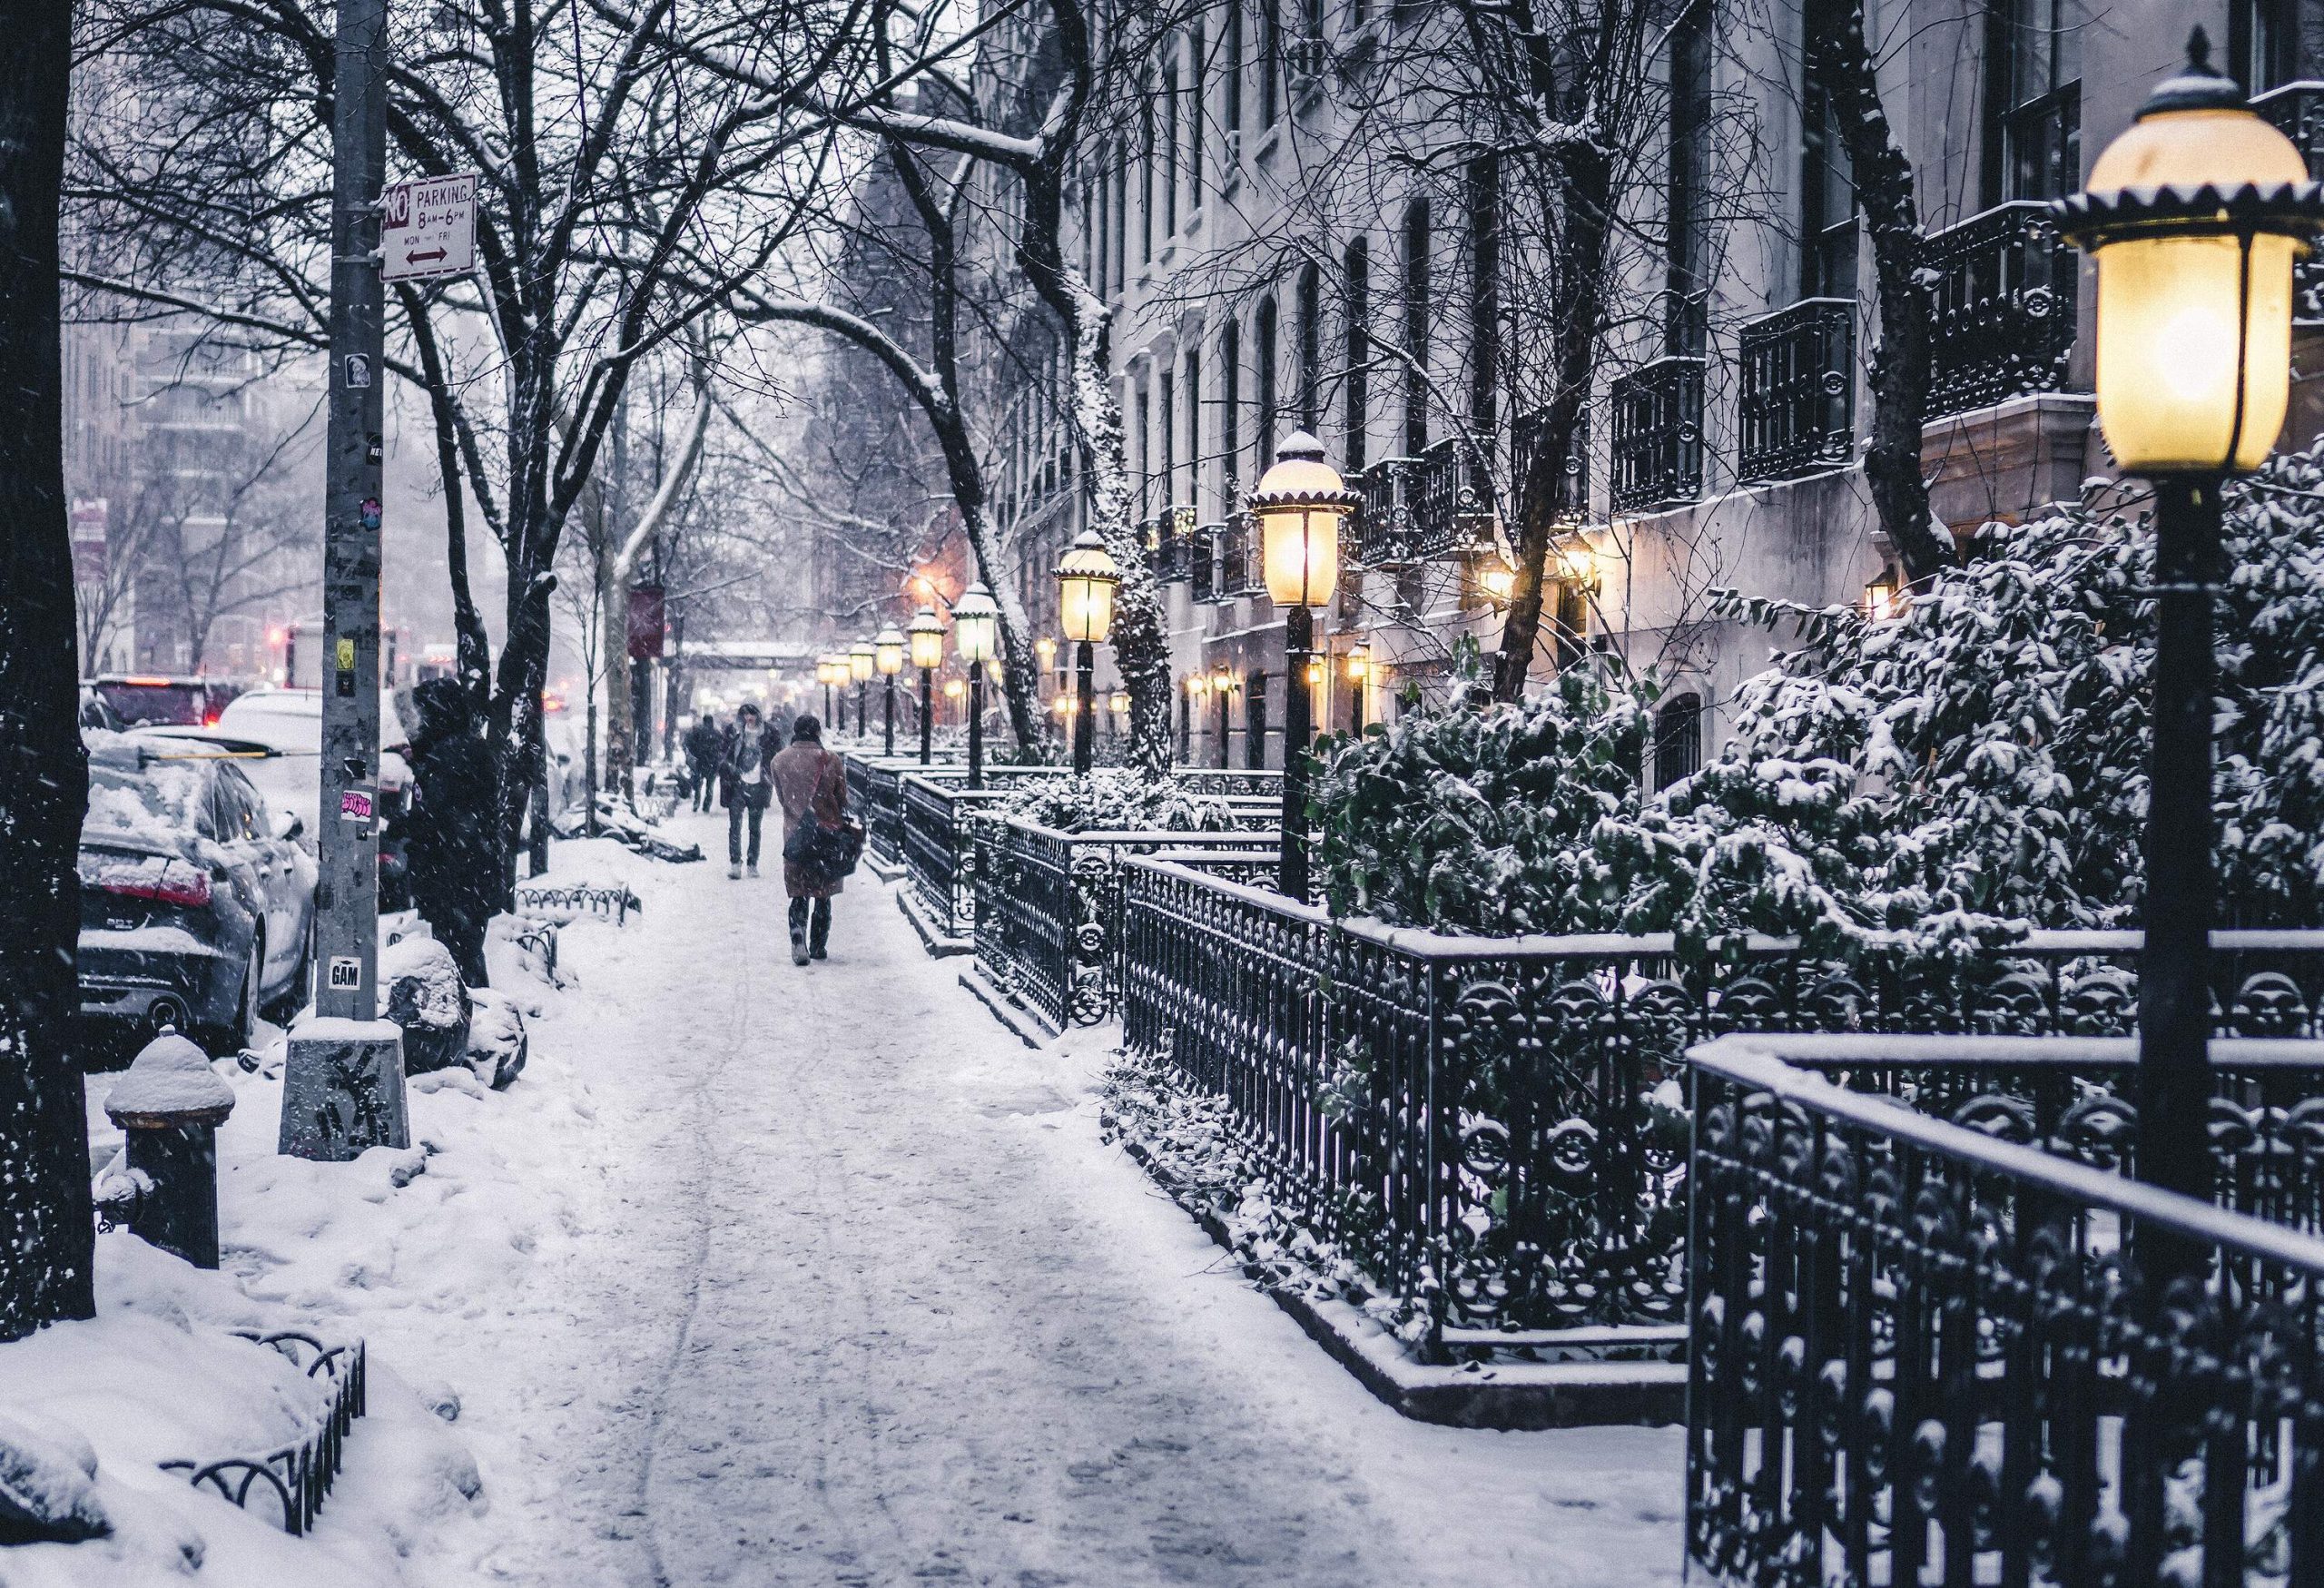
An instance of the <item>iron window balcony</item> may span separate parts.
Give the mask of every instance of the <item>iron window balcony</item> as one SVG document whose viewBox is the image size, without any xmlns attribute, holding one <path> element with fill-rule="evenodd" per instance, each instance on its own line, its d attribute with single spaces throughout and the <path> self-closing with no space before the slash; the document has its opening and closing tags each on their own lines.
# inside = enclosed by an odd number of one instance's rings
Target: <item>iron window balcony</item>
<svg viewBox="0 0 2324 1588">
<path fill-rule="evenodd" d="M 1610 448 L 1610 502 L 1616 513 L 1639 512 L 1699 498 L 1704 477 L 1703 417 L 1705 361 L 1700 356 L 1673 356 L 1659 359 L 1613 381 L 1609 390 L 1614 426 Z"/>
<path fill-rule="evenodd" d="M 1848 461 L 1853 452 L 1854 330 L 1856 301 L 1846 298 L 1808 298 L 1746 323 L 1740 330 L 1739 478 L 1748 484 L 1777 481 L 1837 468 Z"/>
<path fill-rule="evenodd" d="M 2021 395 L 2063 389 L 2076 336 L 2078 260 L 2061 241 L 2042 201 L 2017 201 L 1996 206 L 1929 238 L 1925 261 L 1935 278 L 1931 302 L 1932 363 L 1927 417 L 1933 419 L 1984 407 Z"/>
</svg>

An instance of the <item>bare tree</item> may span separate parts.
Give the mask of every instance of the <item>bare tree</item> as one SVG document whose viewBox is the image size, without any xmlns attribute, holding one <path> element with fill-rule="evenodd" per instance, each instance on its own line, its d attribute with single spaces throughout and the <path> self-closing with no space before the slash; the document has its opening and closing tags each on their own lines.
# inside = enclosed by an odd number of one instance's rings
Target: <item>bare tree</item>
<svg viewBox="0 0 2324 1588">
<path fill-rule="evenodd" d="M 86 757 L 78 731 L 76 620 L 63 465 L 58 218 L 66 131 L 71 43 L 67 8 L 41 0 L 0 0 L 0 23 L 9 44 L 0 54 L 0 1339 L 15 1338 L 51 1321 L 93 1315 L 94 1219 L 81 1077 L 72 1049 L 79 1000 L 74 964 L 82 912 L 75 858 L 87 795 Z"/>
</svg>

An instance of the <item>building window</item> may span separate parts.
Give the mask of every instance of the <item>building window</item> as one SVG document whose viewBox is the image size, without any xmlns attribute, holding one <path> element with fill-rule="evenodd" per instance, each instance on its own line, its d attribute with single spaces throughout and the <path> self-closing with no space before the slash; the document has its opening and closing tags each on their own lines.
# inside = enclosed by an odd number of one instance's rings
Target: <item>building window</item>
<svg viewBox="0 0 2324 1588">
<path fill-rule="evenodd" d="M 2318 74 L 2307 64 L 2313 57 L 2302 36 L 2300 0 L 2231 0 L 2229 17 L 2229 69 L 2252 94 Z"/>
<path fill-rule="evenodd" d="M 1320 269 L 1311 262 L 1303 267 L 1298 276 L 1296 292 L 1298 383 L 1297 399 L 1300 429 L 1313 434 L 1320 434 L 1321 331 Z"/>
<path fill-rule="evenodd" d="M 1145 96 L 1140 111 L 1140 150 L 1139 156 L 1141 192 L 1139 216 L 1140 261 L 1147 263 L 1152 259 L 1154 243 L 1154 222 L 1156 218 L 1157 134 L 1156 123 L 1150 96 Z"/>
<path fill-rule="evenodd" d="M 1703 705 L 1699 696 L 1689 692 L 1671 697 L 1656 714 L 1653 765 L 1654 788 L 1659 791 L 1698 773 L 1702 765 Z"/>
<path fill-rule="evenodd" d="M 2081 182 L 2079 76 L 2080 13 L 2075 0 L 1992 0 L 1987 15 L 1988 61 L 1984 142 L 1984 195 L 1989 204 L 2005 201 L 2054 199 L 2076 191 Z"/>
<path fill-rule="evenodd" d="M 1204 202 L 1203 133 L 1206 120 L 1206 33 L 1199 21 L 1191 27 L 1187 50 L 1187 74 L 1185 158 L 1189 207 L 1197 210 Z"/>
<path fill-rule="evenodd" d="M 1201 371 L 1198 350 L 1190 345 L 1185 352 L 1183 384 L 1186 401 L 1185 419 L 1190 477 L 1187 505 L 1194 505 L 1200 489 L 1200 469 L 1204 440 L 1201 421 Z"/>
<path fill-rule="evenodd" d="M 1470 349 L 1471 412 L 1477 431 L 1489 436 L 1496 423 L 1496 400 L 1500 360 L 1498 280 L 1502 201 L 1497 158 L 1487 154 L 1470 161 L 1466 173 L 1470 261 Z"/>
<path fill-rule="evenodd" d="M 1407 204 L 1403 222 L 1404 339 L 1404 449 L 1407 455 L 1416 457 L 1427 449 L 1429 431 L 1425 372 L 1428 359 L 1431 228 L 1427 201 L 1422 199 Z"/>
<path fill-rule="evenodd" d="M 1165 126 L 1163 132 L 1163 234 L 1166 240 L 1177 235 L 1178 218 L 1179 157 L 1181 139 L 1180 81 L 1177 64 L 1174 57 L 1166 67 L 1164 82 Z"/>
<path fill-rule="evenodd" d="M 1224 92 L 1225 99 L 1225 123 L 1227 133 L 1238 135 L 1243 129 L 1246 23 L 1245 0 L 1230 0 L 1227 9 Z"/>
<path fill-rule="evenodd" d="M 1361 472 L 1366 465 L 1369 415 L 1369 368 L 1372 356 L 1368 328 L 1368 240 L 1359 237 L 1352 240 L 1345 250 L 1344 271 L 1346 371 L 1344 387 L 1344 458 L 1350 472 Z"/>
<path fill-rule="evenodd" d="M 1133 436 L 1136 444 L 1134 478 L 1137 488 L 1137 508 L 1135 516 L 1142 518 L 1149 514 L 1149 507 L 1152 457 L 1152 419 L 1150 392 L 1142 380 L 1137 389 Z"/>
<path fill-rule="evenodd" d="M 1277 308 L 1272 296 L 1260 301 L 1255 316 L 1253 353 L 1256 365 L 1255 422 L 1257 450 L 1256 469 L 1262 471 L 1274 462 L 1278 419 L 1277 360 Z"/>
<path fill-rule="evenodd" d="M 1282 111 L 1285 54 L 1281 11 L 1282 0 L 1261 0 L 1262 49 L 1260 98 L 1260 123 L 1263 129 L 1273 126 Z"/>
<path fill-rule="evenodd" d="M 1114 169 L 1114 258 L 1111 286 L 1118 293 L 1127 280 L 1127 259 L 1128 190 L 1128 156 L 1127 145 L 1117 143 Z"/>
<path fill-rule="evenodd" d="M 1800 191 L 1800 292 L 1803 297 L 1854 297 L 1856 293 L 1857 240 L 1852 173 L 1833 97 L 1812 63 L 1803 69 L 1801 104 L 1802 163 Z M 1805 39 L 1840 30 L 1847 18 L 1843 0 L 1809 0 L 1802 14 Z"/>
<path fill-rule="evenodd" d="M 1693 0 L 1669 35 L 1669 118 L 1667 171 L 1668 198 L 1664 334 L 1666 353 L 1701 357 L 1706 345 L 1709 271 L 1706 203 L 1709 162 L 1708 113 L 1711 90 L 1711 0 Z"/>
<path fill-rule="evenodd" d="M 1240 435 L 1240 336 L 1238 321 L 1230 316 L 1223 330 L 1220 359 L 1222 385 L 1222 498 L 1225 512 L 1234 511 L 1236 488 L 1241 478 Z"/>
<path fill-rule="evenodd" d="M 1176 439 L 1177 406 L 1174 372 L 1166 366 L 1157 372 L 1158 390 L 1156 403 L 1160 428 L 1159 432 L 1161 464 L 1160 496 L 1154 511 L 1161 512 L 1178 499 L 1175 474 L 1177 458 Z"/>
</svg>

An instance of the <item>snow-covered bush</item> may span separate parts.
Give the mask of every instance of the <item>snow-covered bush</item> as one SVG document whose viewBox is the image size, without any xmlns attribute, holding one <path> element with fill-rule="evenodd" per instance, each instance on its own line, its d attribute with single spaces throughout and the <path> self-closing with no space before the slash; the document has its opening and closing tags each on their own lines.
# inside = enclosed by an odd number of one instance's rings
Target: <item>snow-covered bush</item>
<svg viewBox="0 0 2324 1588">
<path fill-rule="evenodd" d="M 2140 899 L 2152 654 L 2151 528 L 2143 512 L 2107 514 L 2078 507 L 1980 532 L 1965 564 L 1932 580 L 1894 621 L 1725 596 L 1713 614 L 1783 633 L 1792 645 L 1739 692 L 1729 740 L 1697 774 L 1651 796 L 1636 783 L 1655 689 L 1571 672 L 1526 706 L 1486 705 L 1410 717 L 1359 741 L 1328 744 L 1316 796 L 1331 905 L 1408 924 L 1480 932 L 1674 930 L 1693 951 L 1740 931 L 1798 933 L 1828 952 L 1941 950 L 2039 927 L 2133 924 Z M 2219 814 L 2223 918 L 2239 924 L 2318 924 L 2324 912 L 2324 460 L 2312 452 L 2281 457 L 2230 495 L 2219 626 Z"/>
<path fill-rule="evenodd" d="M 1218 800 L 1196 794 L 1176 777 L 1150 777 L 1125 769 L 1098 768 L 1085 775 L 1029 780 L 1001 805 L 1001 814 L 1065 832 L 1227 831 L 1235 825 L 1228 807 Z"/>
</svg>

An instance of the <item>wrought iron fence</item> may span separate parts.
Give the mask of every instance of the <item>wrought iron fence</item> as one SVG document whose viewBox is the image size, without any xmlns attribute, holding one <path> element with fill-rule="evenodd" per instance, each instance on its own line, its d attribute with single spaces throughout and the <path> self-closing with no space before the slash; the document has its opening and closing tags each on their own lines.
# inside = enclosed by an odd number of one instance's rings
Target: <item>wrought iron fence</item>
<svg viewBox="0 0 2324 1588">
<path fill-rule="evenodd" d="M 1668 935 L 1474 939 L 1339 921 L 1275 895 L 1154 859 L 1122 862 L 1123 1027 L 1128 1050 L 1168 1059 L 1190 1087 L 1225 1098 L 1246 1146 L 1272 1170 L 1275 1195 L 1351 1249 L 1382 1284 L 1426 1309 L 1438 1345 L 1555 1343 L 1567 1330 L 1682 1327 L 1688 1106 L 1679 1080 L 1686 1047 L 1730 1031 L 2125 1033 L 2135 1012 L 2137 933 L 2040 933 L 2019 947 L 1957 965 L 1831 965 L 1781 940 L 1757 939 L 1711 965 L 1681 966 Z M 2219 933 L 2220 1003 L 2228 1030 L 2273 1035 L 2312 1030 L 2324 987 L 2324 933 Z M 1903 1101 L 1949 1108 L 2014 1082 L 1998 1072 L 1938 1083 L 1901 1076 L 1890 1089 Z M 2072 1076 L 2076 1098 L 2107 1092 L 2103 1067 Z M 2022 1116 L 2014 1094 L 1987 1100 L 1983 1123 Z M 2093 1128 L 2125 1106 L 2118 1095 L 2088 1110 Z"/>
<path fill-rule="evenodd" d="M 1409 555 L 1413 561 L 1441 556 L 1473 542 L 1481 524 L 1490 524 L 1492 498 L 1474 449 L 1460 437 L 1446 437 L 1430 446 L 1415 462 L 1407 490 L 1414 535 Z"/>
<path fill-rule="evenodd" d="M 2242 1588 L 2324 1582 L 2324 1240 L 1849 1090 L 1788 1063 L 1789 1038 L 1726 1038 L 1691 1054 L 1697 1112 L 1687 1481 L 1689 1554 L 1719 1582 L 1819 1588 L 1825 1583 L 2186 1584 Z M 2317 1042 L 2246 1043 L 2227 1067 L 2311 1079 L 2324 1063 Z M 1932 1070 L 2016 1066 L 2023 1056 L 1959 1038 L 1915 1057 Z M 2312 1126 L 2299 1150 L 2316 1155 Z"/>
<path fill-rule="evenodd" d="M 2304 153 L 2311 180 L 2324 180 L 2324 83 L 2299 80 L 2255 96 L 2251 107 L 2284 133 Z M 2296 261 L 2294 268 L 2294 311 L 2296 320 L 2308 322 L 2324 321 L 2324 262 L 2311 253 Z"/>
<path fill-rule="evenodd" d="M 629 914 L 642 912 L 642 902 L 626 883 L 615 888 L 580 884 L 565 886 L 525 885 L 514 889 L 514 900 L 520 913 L 562 924 L 586 912 L 624 926 Z"/>
<path fill-rule="evenodd" d="M 2077 331 L 2078 256 L 2062 242 L 2043 202 L 2018 201 L 1998 205 L 1928 238 L 1925 264 L 1936 277 L 1931 296 L 1931 380 L 1927 413 L 1934 418 L 1967 411 L 2023 394 L 2060 390 L 2064 383 Z"/>
<path fill-rule="evenodd" d="M 1234 813 L 1248 827 L 1237 832 L 1064 832 L 1017 819 L 979 821 L 973 824 L 975 887 L 973 931 L 977 969 L 990 986 L 1035 1016 L 1051 1032 L 1102 1021 L 1117 1012 L 1122 980 L 1122 866 L 1128 856 L 1193 845 L 1210 850 L 1273 853 L 1276 834 L 1266 829 L 1278 814 L 1265 798 L 1240 796 Z"/>
<path fill-rule="evenodd" d="M 1611 499 L 1615 512 L 1633 512 L 1698 499 L 1702 492 L 1704 468 L 1702 428 L 1705 362 L 1701 357 L 1661 358 L 1614 380 L 1609 390 L 1614 426 L 1610 443 Z"/>
<path fill-rule="evenodd" d="M 1365 567 L 1397 568 L 1419 560 L 1419 532 L 1413 512 L 1418 460 L 1408 458 L 1393 458 L 1378 460 L 1348 482 L 1362 498 L 1355 527 L 1355 557 Z"/>
<path fill-rule="evenodd" d="M 1220 523 L 1209 523 L 1196 528 L 1188 550 L 1190 597 L 1196 602 L 1211 602 L 1219 599 L 1217 547 L 1225 528 Z"/>
<path fill-rule="evenodd" d="M 1190 506 L 1176 506 L 1164 509 L 1161 518 L 1161 536 L 1158 577 L 1162 582 L 1188 582 L 1193 573 L 1192 544 L 1196 534 L 1196 509 Z"/>
<path fill-rule="evenodd" d="M 976 916 L 976 855 L 969 824 L 977 814 L 1011 797 L 1015 788 L 1007 785 L 971 791 L 955 783 L 912 775 L 903 781 L 902 847 L 911 886 L 927 921 L 949 936 L 966 939 L 973 932 Z"/>
<path fill-rule="evenodd" d="M 240 1508 L 248 1509 L 252 1494 L 268 1494 L 281 1504 L 284 1531 L 295 1536 L 310 1532 L 343 1465 L 345 1442 L 354 1420 L 367 1409 L 367 1358 L 364 1344 L 326 1346 L 313 1336 L 295 1331 L 267 1333 L 236 1330 L 240 1336 L 278 1350 L 300 1367 L 307 1377 L 329 1387 L 309 1431 L 289 1445 L 262 1455 L 233 1456 L 205 1462 L 185 1458 L 160 1462 L 162 1470 L 185 1473 L 192 1487 L 207 1488 Z"/>
<path fill-rule="evenodd" d="M 1744 324 L 1740 330 L 1739 478 L 1748 482 L 1778 480 L 1838 466 L 1847 461 L 1853 447 L 1854 327 L 1856 304 L 1851 299 L 1809 298 Z"/>
</svg>

